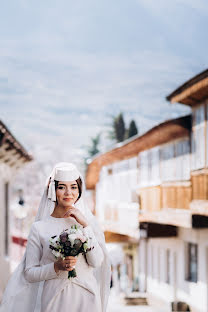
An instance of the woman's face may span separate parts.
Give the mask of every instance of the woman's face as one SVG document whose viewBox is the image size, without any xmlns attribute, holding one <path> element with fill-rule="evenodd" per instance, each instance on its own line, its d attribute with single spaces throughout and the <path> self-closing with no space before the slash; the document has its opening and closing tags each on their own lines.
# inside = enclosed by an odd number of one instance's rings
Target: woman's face
<svg viewBox="0 0 208 312">
<path fill-rule="evenodd" d="M 79 196 L 79 191 L 78 186 L 76 181 L 66 182 L 59 181 L 58 184 L 58 186 L 56 190 L 56 197 L 59 205 L 62 206 L 70 206 L 75 203 Z"/>
</svg>

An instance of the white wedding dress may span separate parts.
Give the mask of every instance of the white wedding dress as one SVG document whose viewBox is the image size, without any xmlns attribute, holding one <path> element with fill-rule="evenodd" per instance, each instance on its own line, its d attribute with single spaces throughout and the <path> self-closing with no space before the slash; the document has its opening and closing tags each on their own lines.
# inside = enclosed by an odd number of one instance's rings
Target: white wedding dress
<svg viewBox="0 0 208 312">
<path fill-rule="evenodd" d="M 28 282 L 32 283 L 44 281 L 41 299 L 41 312 L 97 312 L 102 312 L 99 286 L 93 272 L 95 268 L 101 266 L 104 257 L 102 249 L 97 241 L 91 226 L 87 226 L 83 230 L 86 234 L 92 237 L 92 241 L 94 248 L 85 255 L 79 254 L 78 257 L 75 269 L 76 269 L 77 277 L 68 279 L 68 271 L 61 271 L 57 274 L 54 269 L 54 263 L 56 260 L 49 246 L 49 240 L 51 236 L 58 235 L 64 230 L 68 228 L 73 224 L 78 224 L 74 218 L 57 218 L 49 216 L 41 220 L 33 223 L 28 239 L 26 250 L 26 263 L 24 272 L 25 278 Z"/>
<path fill-rule="evenodd" d="M 111 265 L 105 242 L 105 237 L 102 229 L 95 217 L 87 206 L 87 201 L 85 198 L 85 183 L 82 176 L 74 164 L 68 163 L 58 163 L 54 167 L 49 177 L 47 178 L 43 193 L 35 220 L 31 227 L 26 249 L 21 262 L 10 277 L 3 295 L 0 307 L 0 312 L 70 312 L 106 312 L 110 289 Z M 82 192 L 81 196 L 74 206 L 82 212 L 89 224 L 84 230 L 92 237 L 95 248 L 88 252 L 85 256 L 81 254 L 78 256 L 76 267 L 77 277 L 68 279 L 68 271 L 60 271 L 57 275 L 54 269 L 54 263 L 56 260 L 49 246 L 49 240 L 51 236 L 58 235 L 65 229 L 74 224 L 78 224 L 74 218 L 55 218 L 50 215 L 54 212 L 56 198 L 55 181 L 58 176 L 63 181 L 74 181 L 78 175 L 81 179 L 82 183 Z M 59 176 L 61 171 L 62 177 Z"/>
</svg>

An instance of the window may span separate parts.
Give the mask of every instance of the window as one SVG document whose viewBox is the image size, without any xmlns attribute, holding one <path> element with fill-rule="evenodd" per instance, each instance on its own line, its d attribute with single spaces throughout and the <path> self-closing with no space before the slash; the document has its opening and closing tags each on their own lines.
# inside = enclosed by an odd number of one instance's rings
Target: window
<svg viewBox="0 0 208 312">
<path fill-rule="evenodd" d="M 158 260 L 157 255 L 158 249 L 157 251 L 157 246 L 152 246 L 152 273 L 153 271 L 152 275 L 153 279 L 157 280 L 158 276 Z"/>
<path fill-rule="evenodd" d="M 166 251 L 166 283 L 170 284 L 170 251 L 168 248 Z"/>
<path fill-rule="evenodd" d="M 190 178 L 190 144 L 189 137 L 185 139 L 179 141 L 175 141 L 170 144 L 165 145 L 161 147 L 161 166 L 162 180 L 163 182 L 178 181 L 189 180 Z"/>
<path fill-rule="evenodd" d="M 137 169 L 137 157 L 133 157 L 129 159 L 128 160 L 129 164 L 129 168 L 130 170 Z"/>
<path fill-rule="evenodd" d="M 175 145 L 176 163 L 176 174 L 175 178 L 177 181 L 188 180 L 190 179 L 190 144 L 189 139 L 185 139 L 178 142 L 177 141 Z"/>
<path fill-rule="evenodd" d="M 160 262 L 160 256 L 161 258 L 160 248 L 158 248 L 157 255 L 157 265 L 158 275 L 158 279 L 159 283 L 161 281 L 161 277 Z"/>
<path fill-rule="evenodd" d="M 144 186 L 148 185 L 148 151 L 144 151 L 139 154 L 139 185 L 143 187 Z"/>
<path fill-rule="evenodd" d="M 156 147 L 151 149 L 144 151 L 140 153 L 138 158 L 139 162 L 139 183 L 140 187 L 143 187 L 152 185 L 156 185 L 160 183 L 160 158 L 159 147 Z"/>
<path fill-rule="evenodd" d="M 160 154 L 159 147 L 155 147 L 150 150 L 151 157 L 150 160 L 150 180 L 152 185 L 156 185 L 160 183 Z"/>
<path fill-rule="evenodd" d="M 204 168 L 205 164 L 205 125 L 204 121 L 205 119 L 204 108 L 205 110 L 204 105 L 202 105 L 194 110 L 193 113 L 193 123 L 192 128 L 193 126 L 192 137 L 192 154 L 191 152 L 192 158 L 192 169 L 194 170 L 202 168 Z"/>
<path fill-rule="evenodd" d="M 189 281 L 197 283 L 198 267 L 198 249 L 197 244 L 189 243 L 188 242 L 187 249 L 187 273 L 186 280 Z"/>
<path fill-rule="evenodd" d="M 155 247 L 151 246 L 151 274 L 152 278 L 156 277 L 154 275 L 154 248 Z"/>
<path fill-rule="evenodd" d="M 108 171 L 108 175 L 112 175 L 112 168 L 109 168 Z"/>
<path fill-rule="evenodd" d="M 162 181 L 166 182 L 169 181 L 175 181 L 175 159 L 175 148 L 174 143 L 170 144 L 169 144 L 162 147 L 161 152 L 161 158 L 162 162 L 161 165 L 162 173 Z"/>
</svg>

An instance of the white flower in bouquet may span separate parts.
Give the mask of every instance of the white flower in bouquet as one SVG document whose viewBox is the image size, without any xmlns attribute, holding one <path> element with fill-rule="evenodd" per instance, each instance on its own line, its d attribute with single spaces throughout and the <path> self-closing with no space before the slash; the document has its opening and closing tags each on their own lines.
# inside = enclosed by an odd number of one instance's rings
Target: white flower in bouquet
<svg viewBox="0 0 208 312">
<path fill-rule="evenodd" d="M 62 254 L 60 252 L 53 250 L 52 251 L 52 252 L 56 258 L 62 257 Z"/>
<path fill-rule="evenodd" d="M 72 247 L 74 244 L 75 239 L 79 238 L 77 236 L 77 234 L 70 234 L 68 235 L 68 239 L 70 242 Z"/>
</svg>

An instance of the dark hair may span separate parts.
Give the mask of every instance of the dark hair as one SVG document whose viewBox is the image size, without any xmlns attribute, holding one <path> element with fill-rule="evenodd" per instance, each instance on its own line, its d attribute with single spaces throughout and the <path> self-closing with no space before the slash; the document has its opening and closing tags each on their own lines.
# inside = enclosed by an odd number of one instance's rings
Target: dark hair
<svg viewBox="0 0 208 312">
<path fill-rule="evenodd" d="M 77 197 L 76 203 L 78 201 L 82 194 L 82 181 L 80 177 L 76 180 L 78 186 L 79 194 L 78 199 Z M 55 190 L 56 190 L 58 186 L 58 182 L 60 182 L 56 180 L 54 181 L 55 183 Z"/>
</svg>

